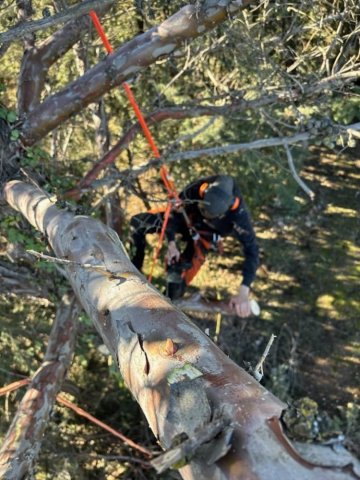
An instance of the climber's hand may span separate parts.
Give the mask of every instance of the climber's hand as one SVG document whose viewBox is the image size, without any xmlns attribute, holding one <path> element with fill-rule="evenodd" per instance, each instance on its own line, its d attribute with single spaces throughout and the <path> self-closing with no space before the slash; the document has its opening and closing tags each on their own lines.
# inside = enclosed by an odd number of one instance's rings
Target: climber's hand
<svg viewBox="0 0 360 480">
<path fill-rule="evenodd" d="M 178 262 L 180 258 L 180 253 L 176 245 L 175 241 L 171 241 L 168 243 L 168 247 L 166 257 L 167 264 L 170 265 L 175 262 Z"/>
<path fill-rule="evenodd" d="M 232 297 L 229 302 L 229 305 L 236 315 L 242 318 L 247 317 L 251 315 L 251 308 L 249 296 L 249 287 L 245 286 L 246 285 L 241 285 L 238 295 Z"/>
</svg>

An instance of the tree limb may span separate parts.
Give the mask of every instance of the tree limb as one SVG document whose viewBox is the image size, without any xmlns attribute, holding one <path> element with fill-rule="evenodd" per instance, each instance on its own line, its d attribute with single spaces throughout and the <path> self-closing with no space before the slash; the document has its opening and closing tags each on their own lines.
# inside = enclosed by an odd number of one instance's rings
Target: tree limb
<svg viewBox="0 0 360 480">
<path fill-rule="evenodd" d="M 37 228 L 45 233 L 57 257 L 83 263 L 102 264 L 117 277 L 110 278 L 101 272 L 75 266 L 67 267 L 67 274 L 77 296 L 92 319 L 119 368 L 125 382 L 144 412 L 154 434 L 164 449 L 170 449 L 180 434 L 186 434 L 188 438 L 196 438 L 196 432 L 211 422 L 217 413 L 234 428 L 229 451 L 215 444 L 203 455 L 196 453 L 189 464 L 179 469 L 183 479 L 266 480 L 284 478 L 295 480 L 348 480 L 357 478 L 352 466 L 338 469 L 315 465 L 303 459 L 294 449 L 282 431 L 279 418 L 285 405 L 269 393 L 253 378 L 234 363 L 204 334 L 150 284 L 146 280 L 131 263 L 117 235 L 113 231 L 94 219 L 59 210 L 44 193 L 34 186 L 13 180 L 5 185 L 4 198 L 12 207 L 21 212 Z"/>
<path fill-rule="evenodd" d="M 91 21 L 87 14 L 82 17 L 72 20 L 38 45 L 34 45 L 33 47 L 26 50 L 23 58 L 19 77 L 17 97 L 18 103 L 18 111 L 20 115 L 27 113 L 36 107 L 39 103 L 49 68 L 71 48 L 80 39 L 83 34 L 85 29 L 90 27 Z M 104 6 L 98 9 L 100 15 L 108 11 L 113 2 L 107 1 Z"/>
<path fill-rule="evenodd" d="M 17 480 L 24 477 L 32 468 L 40 449 L 45 429 L 58 392 L 64 379 L 71 362 L 75 343 L 76 323 L 78 309 L 75 300 L 65 296 L 62 300 L 57 312 L 56 318 L 50 335 L 47 349 L 43 363 L 35 374 L 12 422 L 0 451 L 0 477 L 7 480 Z"/>
<path fill-rule="evenodd" d="M 24 145 L 30 145 L 42 138 L 54 128 L 113 88 L 155 62 L 161 57 L 170 55 L 176 48 L 214 28 L 226 20 L 229 11 L 235 12 L 248 5 L 252 0 L 206 0 L 200 12 L 192 5 L 188 5 L 182 8 L 175 14 L 159 25 L 129 41 L 104 60 L 89 70 L 81 77 L 68 85 L 61 91 L 47 98 L 25 118 L 21 132 L 21 137 Z"/>
<path fill-rule="evenodd" d="M 167 107 L 159 109 L 153 112 L 146 117 L 147 125 L 156 124 L 170 119 L 175 120 L 182 120 L 188 118 L 196 118 L 202 116 L 217 116 L 230 115 L 236 112 L 250 110 L 255 110 L 265 106 L 272 105 L 280 101 L 285 104 L 291 103 L 305 95 L 311 95 L 322 90 L 327 86 L 342 80 L 344 83 L 352 81 L 360 76 L 360 71 L 355 71 L 344 74 L 334 75 L 325 79 L 320 80 L 318 83 L 304 86 L 301 92 L 295 89 L 270 94 L 254 100 L 246 100 L 242 98 L 245 92 L 234 92 L 230 95 L 231 103 L 225 105 L 217 106 L 201 105 L 197 106 L 183 105 L 175 107 Z M 79 198 L 81 189 L 85 189 L 93 183 L 101 172 L 108 166 L 114 163 L 119 154 L 126 149 L 135 137 L 141 130 L 139 123 L 134 123 L 120 139 L 91 169 L 80 181 L 76 187 L 66 193 L 66 196 L 70 198 Z"/>
<path fill-rule="evenodd" d="M 0 33 L 0 43 L 4 43 L 12 41 L 16 39 L 22 38 L 29 34 L 67 21 L 88 13 L 91 9 L 96 9 L 104 5 L 110 5 L 114 3 L 114 0 L 85 0 L 85 1 L 56 14 L 56 15 L 25 23 L 17 26 L 11 29 L 6 32 Z"/>
</svg>

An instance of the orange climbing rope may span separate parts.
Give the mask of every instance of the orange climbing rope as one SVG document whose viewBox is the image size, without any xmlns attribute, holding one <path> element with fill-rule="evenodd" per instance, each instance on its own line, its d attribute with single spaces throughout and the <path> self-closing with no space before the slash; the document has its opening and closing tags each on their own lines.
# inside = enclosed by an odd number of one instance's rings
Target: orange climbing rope
<svg viewBox="0 0 360 480">
<path fill-rule="evenodd" d="M 163 182 L 168 192 L 168 202 L 165 213 L 162 228 L 160 235 L 158 244 L 154 252 L 152 266 L 148 279 L 151 283 L 154 268 L 160 252 L 171 211 L 172 205 L 172 200 L 176 200 L 179 204 L 180 200 L 173 181 L 172 181 L 164 164 L 160 168 L 160 174 Z M 128 99 L 141 126 L 148 143 L 156 158 L 160 158 L 161 156 L 144 117 L 133 93 L 130 86 L 124 81 L 122 85 L 126 93 Z M 95 11 L 91 10 L 89 14 L 96 29 L 108 53 L 113 53 L 113 49 L 109 41 L 97 15 Z"/>
</svg>

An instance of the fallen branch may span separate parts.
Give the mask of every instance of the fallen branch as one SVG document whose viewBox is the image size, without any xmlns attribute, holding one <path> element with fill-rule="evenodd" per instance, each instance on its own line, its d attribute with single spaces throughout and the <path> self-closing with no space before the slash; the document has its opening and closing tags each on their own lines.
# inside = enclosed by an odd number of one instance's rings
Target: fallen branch
<svg viewBox="0 0 360 480">
<path fill-rule="evenodd" d="M 214 343 L 153 287 L 146 280 L 131 263 L 118 237 L 107 227 L 94 219 L 59 210 L 48 198 L 35 187 L 18 181 L 6 183 L 4 190 L 5 199 L 12 207 L 22 212 L 31 223 L 46 235 L 57 257 L 66 258 L 84 264 L 96 261 L 125 279 L 120 282 L 97 271 L 75 267 L 66 267 L 68 277 L 78 298 L 97 328 L 120 370 L 124 381 L 143 410 L 155 436 L 164 449 L 171 449 L 180 433 L 191 439 L 219 413 L 233 428 L 230 450 L 212 445 L 205 456 L 199 448 L 188 465 L 179 468 L 183 479 L 205 480 L 212 478 L 235 480 L 255 479 L 264 480 L 289 478 L 290 471 L 292 480 L 351 480 L 358 478 L 352 466 L 338 469 L 306 462 L 295 450 L 281 429 L 279 418 L 285 406 L 252 377 L 228 358 Z M 209 466 L 208 458 L 217 459 Z"/>
<path fill-rule="evenodd" d="M 9 480 L 17 480 L 24 477 L 31 470 L 40 450 L 44 432 L 58 392 L 64 379 L 72 358 L 74 348 L 77 316 L 78 310 L 74 299 L 70 301 L 68 297 L 64 296 L 57 312 L 56 318 L 50 335 L 47 350 L 42 365 L 35 374 L 12 422 L 0 451 L 0 477 Z M 29 381 L 26 379 L 15 383 L 17 388 Z"/>
<path fill-rule="evenodd" d="M 270 351 L 270 349 L 276 337 L 273 333 L 271 336 L 260 359 L 256 365 L 254 369 L 250 369 L 252 374 L 256 380 L 261 381 L 261 380 L 263 376 L 263 365 Z"/>
</svg>

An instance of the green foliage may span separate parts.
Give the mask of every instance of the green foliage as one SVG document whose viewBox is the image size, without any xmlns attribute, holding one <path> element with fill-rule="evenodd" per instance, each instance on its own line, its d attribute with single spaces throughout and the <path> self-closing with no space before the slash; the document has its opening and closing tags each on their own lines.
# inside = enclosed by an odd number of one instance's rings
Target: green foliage
<svg viewBox="0 0 360 480">
<path fill-rule="evenodd" d="M 324 353 L 318 361 L 330 361 L 332 375 L 344 384 L 344 390 L 331 398 L 332 404 L 341 404 L 337 428 L 357 440 L 358 405 L 348 402 L 348 389 L 355 388 L 348 372 L 355 372 L 353 336 L 358 320 L 358 301 L 356 297 L 356 227 L 348 210 L 353 210 L 356 176 L 351 170 L 352 162 L 310 152 L 308 146 L 339 150 L 356 146 L 355 138 L 334 128 L 334 123 L 348 124 L 359 121 L 359 88 L 349 78 L 349 72 L 359 70 L 358 1 L 306 2 L 267 2 L 247 10 L 183 47 L 167 59 L 162 59 L 129 81 L 143 112 L 180 105 L 192 109 L 202 106 L 244 105 L 237 109 L 230 109 L 210 123 L 208 116 L 169 120 L 150 126 L 160 151 L 194 150 L 275 137 L 284 137 L 307 131 L 315 137 L 310 142 L 291 148 L 296 168 L 318 195 L 313 205 L 308 204 L 290 172 L 285 151 L 282 147 L 247 150 L 240 153 L 172 164 L 170 168 L 179 189 L 200 176 L 227 171 L 235 177 L 251 210 L 260 240 L 262 269 L 254 289 L 263 303 L 264 315 L 240 326 L 237 320 L 229 319 L 220 337 L 220 346 L 242 365 L 245 358 L 255 363 L 261 353 L 262 340 L 288 322 L 294 338 L 282 338 L 283 355 L 278 350 L 266 381 L 269 388 L 287 402 L 304 395 L 304 387 L 296 383 L 296 360 L 289 358 L 298 338 L 303 362 L 327 345 L 321 339 L 333 329 L 338 337 L 338 347 Z M 34 282 L 47 287 L 49 301 L 0 294 L 0 384 L 10 383 L 19 375 L 33 375 L 42 359 L 58 299 L 68 285 L 57 273 L 55 265 L 41 260 L 29 266 L 29 260 L 21 256 L 21 263 L 30 269 Z M 141 443 L 150 443 L 146 424 L 111 358 L 101 352 L 101 340 L 88 316 L 82 312 L 75 357 L 65 388 L 72 392 L 74 401 Z M 79 453 L 128 455 L 128 449 L 62 407 L 56 407 L 47 432 L 36 478 L 70 478 L 85 479 L 144 478 L 128 462 L 83 459 Z M 65 122 L 35 146 L 25 149 L 20 165 L 34 176 L 37 182 L 61 202 L 63 193 L 77 184 L 102 155 L 96 142 L 98 130 L 96 106 L 92 104 Z M 184 5 L 183 1 L 158 0 L 150 2 L 125 1 L 117 3 L 102 21 L 114 49 L 168 17 Z M 62 55 L 47 73 L 43 98 L 59 91 L 105 58 L 104 50 L 92 27 L 82 35 L 81 43 Z M 17 112 L 17 91 L 23 53 L 23 41 L 13 42 L 2 59 L 0 119 L 9 124 L 11 140 L 20 146 L 21 122 Z M 239 285 L 238 273 L 242 260 L 240 253 L 230 242 L 227 255 L 221 259 L 212 257 L 194 284 L 194 288 L 220 290 L 226 296 Z M 7 261 L 10 247 L 45 251 L 45 241 L 18 215 L 0 215 L 1 260 Z M 135 118 L 122 89 L 117 86 L 103 97 L 112 146 L 116 143 L 134 122 Z M 161 188 L 157 168 L 140 175 L 139 182 L 119 188 L 121 207 L 125 208 L 125 220 L 145 207 L 131 189 L 142 189 L 150 200 L 166 199 L 166 192 Z M 121 170 L 146 163 L 151 155 L 144 137 L 140 134 L 116 160 L 115 169 Z M 96 184 L 75 205 L 93 217 L 105 220 L 104 196 L 109 192 Z M 9 410 L 5 402 L 0 402 L 0 435 L 4 435 L 21 397 L 20 392 L 9 395 Z M 1 32 L 17 24 L 17 2 L 8 2 L 0 11 Z M 155 271 L 154 285 L 164 291 L 163 267 L 160 261 Z M 34 19 L 41 19 L 49 1 L 34 1 Z M 60 26 L 37 32 L 35 40 L 37 46 Z M 306 372 L 315 386 L 317 381 L 312 365 Z M 201 318 L 198 325 L 203 330 L 206 321 L 212 330 L 214 321 Z M 341 210 L 324 212 L 328 204 L 334 204 Z M 336 84 L 323 81 L 335 75 L 339 77 Z M 102 172 L 113 180 L 117 170 Z M 324 394 L 319 386 L 313 389 L 319 398 Z M 279 99 L 261 104 L 263 100 L 277 95 Z"/>
<path fill-rule="evenodd" d="M 334 100 L 333 105 L 334 119 L 335 121 L 345 125 L 359 121 L 360 101 L 360 88 L 356 86 L 353 90 L 353 95 L 348 98 L 345 103 L 341 97 L 336 97 Z"/>
<path fill-rule="evenodd" d="M 17 243 L 21 244 L 25 250 L 30 250 L 41 251 L 44 249 L 44 245 L 40 240 L 40 233 L 29 229 L 24 230 L 19 226 L 23 221 L 19 213 L 14 215 L 5 217 L 0 222 L 0 233 L 6 237 L 8 242 L 16 244 Z"/>
</svg>

